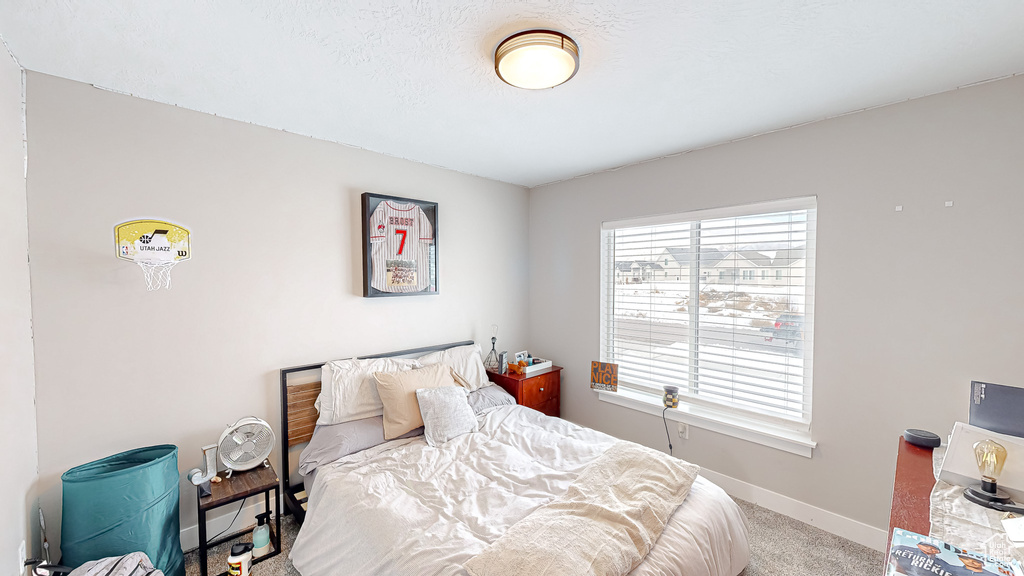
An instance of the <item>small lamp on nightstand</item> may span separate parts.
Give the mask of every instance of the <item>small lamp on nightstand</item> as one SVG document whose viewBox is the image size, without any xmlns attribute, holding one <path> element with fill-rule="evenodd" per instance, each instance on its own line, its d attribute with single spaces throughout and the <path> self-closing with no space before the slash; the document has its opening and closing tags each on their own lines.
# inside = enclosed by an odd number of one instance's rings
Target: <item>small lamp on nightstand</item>
<svg viewBox="0 0 1024 576">
<path fill-rule="evenodd" d="M 483 363 L 485 368 L 493 372 L 502 372 L 499 358 L 495 348 L 496 342 L 496 336 L 498 328 L 497 325 L 492 325 L 492 338 L 491 336 L 492 349 L 488 354 Z"/>
</svg>

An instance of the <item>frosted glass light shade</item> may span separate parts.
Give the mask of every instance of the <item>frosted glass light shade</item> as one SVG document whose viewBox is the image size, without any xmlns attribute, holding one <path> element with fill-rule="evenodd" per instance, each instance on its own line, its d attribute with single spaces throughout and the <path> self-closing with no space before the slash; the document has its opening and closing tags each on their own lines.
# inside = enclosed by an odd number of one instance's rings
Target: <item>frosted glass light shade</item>
<svg viewBox="0 0 1024 576">
<path fill-rule="evenodd" d="M 502 80 L 513 86 L 528 89 L 542 89 L 554 87 L 571 79 L 579 69 L 579 50 L 575 42 L 564 34 L 546 30 L 531 30 L 515 34 L 505 39 L 498 47 L 495 53 L 495 71 Z"/>
<path fill-rule="evenodd" d="M 974 451 L 978 467 L 984 481 L 996 483 L 1003 470 L 1007 455 L 1006 449 L 1001 445 L 991 440 L 983 440 L 974 445 Z"/>
</svg>

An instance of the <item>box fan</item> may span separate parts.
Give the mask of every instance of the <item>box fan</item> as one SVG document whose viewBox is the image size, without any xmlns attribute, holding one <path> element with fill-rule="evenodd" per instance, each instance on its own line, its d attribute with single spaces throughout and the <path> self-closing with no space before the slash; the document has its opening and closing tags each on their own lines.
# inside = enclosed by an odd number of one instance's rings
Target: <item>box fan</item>
<svg viewBox="0 0 1024 576">
<path fill-rule="evenodd" d="M 221 461 L 228 469 L 226 477 L 230 477 L 232 471 L 243 471 L 253 469 L 261 464 L 268 465 L 267 459 L 275 443 L 275 436 L 269 424 L 260 418 L 250 416 L 242 418 L 226 428 L 219 438 L 217 451 Z"/>
</svg>

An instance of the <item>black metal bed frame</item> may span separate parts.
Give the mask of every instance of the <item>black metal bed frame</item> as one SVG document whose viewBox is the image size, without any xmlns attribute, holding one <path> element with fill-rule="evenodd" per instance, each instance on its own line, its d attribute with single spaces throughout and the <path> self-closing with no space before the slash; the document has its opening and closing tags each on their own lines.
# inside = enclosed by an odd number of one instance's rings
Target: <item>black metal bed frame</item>
<svg viewBox="0 0 1024 576">
<path fill-rule="evenodd" d="M 281 396 L 281 468 L 279 475 L 283 484 L 283 497 L 285 506 L 281 508 L 284 514 L 292 513 L 301 524 L 305 515 L 305 511 L 302 507 L 302 501 L 295 495 L 305 490 L 304 482 L 291 485 L 291 471 L 289 465 L 289 441 L 287 396 L 288 378 L 290 374 L 322 368 L 329 361 L 285 368 L 280 370 Z M 353 357 L 357 359 L 369 359 L 406 356 L 415 354 L 420 355 L 431 352 L 444 350 L 455 347 L 475 344 L 473 340 L 416 348 L 392 352 Z"/>
</svg>

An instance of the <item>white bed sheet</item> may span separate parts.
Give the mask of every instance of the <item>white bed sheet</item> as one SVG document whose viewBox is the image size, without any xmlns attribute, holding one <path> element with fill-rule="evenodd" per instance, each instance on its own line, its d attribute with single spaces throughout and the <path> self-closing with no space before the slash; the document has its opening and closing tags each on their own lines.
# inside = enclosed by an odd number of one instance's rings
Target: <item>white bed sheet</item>
<svg viewBox="0 0 1024 576">
<path fill-rule="evenodd" d="M 582 469 L 617 440 L 611 436 L 518 406 L 504 406 L 480 415 L 480 432 L 460 436 L 439 447 L 428 447 L 422 437 L 389 442 L 320 467 L 309 495 L 309 511 L 290 553 L 294 565 L 303 576 L 332 576 L 340 574 L 439 575 L 466 575 L 461 565 L 503 534 L 510 526 L 556 496 L 563 494 Z M 653 549 L 633 574 L 639 576 L 674 574 L 686 576 L 736 576 L 749 561 L 746 520 L 739 508 L 720 488 L 699 476 L 683 504 L 676 511 Z"/>
</svg>

